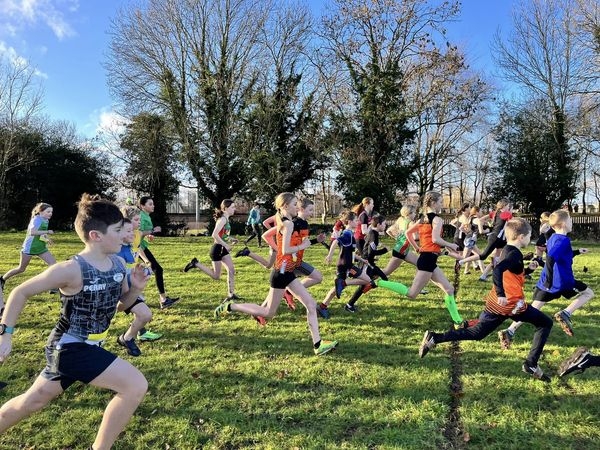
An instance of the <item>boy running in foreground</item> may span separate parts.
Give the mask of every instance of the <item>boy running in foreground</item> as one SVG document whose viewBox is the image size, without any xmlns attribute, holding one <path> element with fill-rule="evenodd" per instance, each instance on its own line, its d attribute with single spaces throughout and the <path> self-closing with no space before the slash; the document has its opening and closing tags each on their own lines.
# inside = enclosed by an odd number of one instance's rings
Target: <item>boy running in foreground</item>
<svg viewBox="0 0 600 450">
<path fill-rule="evenodd" d="M 75 225 L 76 232 L 85 245 L 85 249 L 71 259 L 54 265 L 14 289 L 8 299 L 0 328 L 0 362 L 5 362 L 12 348 L 12 335 L 18 317 L 28 298 L 51 289 L 59 288 L 62 302 L 61 315 L 46 344 L 46 367 L 26 392 L 6 402 L 0 409 L 0 433 L 41 409 L 77 381 L 114 391 L 115 395 L 105 409 L 102 421 L 92 448 L 96 450 L 109 449 L 126 426 L 147 391 L 147 382 L 142 373 L 128 362 L 101 348 L 119 301 L 126 307 L 130 307 L 142 292 L 149 278 L 141 266 L 133 267 L 131 274 L 131 290 L 127 285 L 124 261 L 115 255 L 120 249 L 123 238 L 122 224 L 123 216 L 117 207 L 111 202 L 84 194 L 79 204 Z"/>
<path fill-rule="evenodd" d="M 486 304 L 477 324 L 464 329 L 452 330 L 445 333 L 435 333 L 431 331 L 426 331 L 418 353 L 422 358 L 439 343 L 446 342 L 468 340 L 481 340 L 490 334 L 508 318 L 533 324 L 536 328 L 531 349 L 522 367 L 523 371 L 542 381 L 551 381 L 539 366 L 538 362 L 553 324 L 552 319 L 538 310 L 527 305 L 524 298 L 523 287 L 526 273 L 532 272 L 537 266 L 537 262 L 532 261 L 527 270 L 524 270 L 523 256 L 520 249 L 528 245 L 531 237 L 531 226 L 524 219 L 516 218 L 507 221 L 505 230 L 507 244 L 502 251 L 499 261 L 495 267 L 493 273 L 494 286 L 486 297 Z"/>
</svg>

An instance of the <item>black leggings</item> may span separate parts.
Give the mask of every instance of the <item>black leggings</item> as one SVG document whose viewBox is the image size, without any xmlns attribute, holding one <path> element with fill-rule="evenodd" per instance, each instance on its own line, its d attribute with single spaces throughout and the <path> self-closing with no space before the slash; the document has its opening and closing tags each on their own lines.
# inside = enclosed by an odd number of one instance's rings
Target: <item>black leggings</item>
<svg viewBox="0 0 600 450">
<path fill-rule="evenodd" d="M 480 253 L 479 258 L 482 262 L 486 259 L 497 249 L 502 248 L 506 246 L 506 242 L 503 238 L 499 238 L 494 235 L 489 235 L 488 238 L 487 245 L 484 250 Z"/>
<path fill-rule="evenodd" d="M 378 277 L 382 279 L 387 281 L 389 279 L 382 270 L 376 265 L 372 265 L 372 267 L 367 267 L 366 274 L 372 279 Z M 349 305 L 353 306 L 363 294 L 363 289 L 365 289 L 365 286 L 359 285 L 356 290 L 352 297 L 348 303 Z"/>
<path fill-rule="evenodd" d="M 164 294 L 165 292 L 164 282 L 163 275 L 163 269 L 161 265 L 157 261 L 151 252 L 149 248 L 144 249 L 144 254 L 149 261 L 150 261 L 151 267 L 155 277 L 156 284 L 159 294 Z"/>
<path fill-rule="evenodd" d="M 257 236 L 258 243 L 258 247 L 262 247 L 261 231 L 260 228 L 259 224 L 252 224 L 251 227 L 252 231 L 249 237 L 246 239 L 245 244 L 247 244 L 253 239 Z"/>
<path fill-rule="evenodd" d="M 434 343 L 468 340 L 481 340 L 490 334 L 508 318 L 519 321 L 533 324 L 536 328 L 533 338 L 531 349 L 527 357 L 527 362 L 533 366 L 536 366 L 540 357 L 549 334 L 553 325 L 552 319 L 540 311 L 530 306 L 523 312 L 512 316 L 504 316 L 491 313 L 487 311 L 483 311 L 479 317 L 479 322 L 475 325 L 470 327 L 457 330 L 451 330 L 442 334 L 434 333 Z"/>
</svg>

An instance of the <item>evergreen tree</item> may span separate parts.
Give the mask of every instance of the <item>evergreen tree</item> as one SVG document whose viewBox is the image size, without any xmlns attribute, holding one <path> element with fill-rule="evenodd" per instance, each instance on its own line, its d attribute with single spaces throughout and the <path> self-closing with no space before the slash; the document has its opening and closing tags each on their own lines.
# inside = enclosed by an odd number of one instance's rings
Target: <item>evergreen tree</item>
<svg viewBox="0 0 600 450">
<path fill-rule="evenodd" d="M 169 223 L 166 207 L 167 203 L 177 194 L 179 183 L 175 175 L 177 168 L 177 163 L 174 145 L 169 136 L 165 121 L 159 116 L 147 113 L 143 113 L 134 117 L 133 121 L 127 126 L 121 141 L 121 148 L 125 151 L 128 162 L 126 173 L 127 185 L 142 195 L 148 195 L 153 198 L 155 205 L 153 220 L 156 224 L 164 226 Z"/>
<path fill-rule="evenodd" d="M 406 189 L 411 179 L 411 173 L 414 169 L 414 160 L 406 144 L 412 141 L 415 132 L 409 128 L 407 112 L 402 89 L 403 75 L 397 61 L 388 60 L 383 66 L 373 60 L 362 72 L 351 70 L 351 84 L 357 107 L 354 114 L 350 115 L 335 113 L 330 117 L 330 127 L 327 140 L 329 145 L 338 151 L 339 157 L 337 185 L 347 200 L 355 204 L 366 196 L 374 198 L 378 210 L 389 211 L 397 209 L 397 194 Z"/>
<path fill-rule="evenodd" d="M 312 112 L 313 100 L 310 95 L 302 105 L 298 105 L 298 91 L 301 81 L 301 75 L 292 74 L 287 76 L 278 73 L 275 91 L 271 94 L 259 91 L 248 106 L 246 118 L 247 128 L 247 137 L 244 145 L 247 149 L 246 158 L 250 178 L 245 195 L 249 199 L 260 198 L 270 202 L 278 193 L 286 191 L 294 192 L 302 188 L 307 180 L 311 179 L 317 170 L 322 167 L 322 157 L 318 134 L 320 127 Z"/>
<path fill-rule="evenodd" d="M 550 108 L 542 101 L 534 101 L 513 115 L 506 107 L 501 115 L 500 122 L 495 131 L 495 136 L 499 146 L 498 170 L 499 174 L 497 185 L 493 188 L 496 196 L 507 196 L 516 203 L 522 204 L 527 210 L 537 214 L 543 211 L 552 211 L 561 207 L 564 202 L 573 198 L 576 193 L 576 172 L 577 156 L 564 139 L 563 120 L 556 113 L 556 109 Z"/>
<path fill-rule="evenodd" d="M 33 161 L 14 171 L 9 172 L 7 180 L 8 207 L 11 212 L 7 219 L 5 226 L 21 229 L 27 226 L 33 206 L 40 201 L 50 203 L 53 207 L 52 228 L 57 229 L 72 229 L 77 210 L 76 203 L 84 192 L 97 193 L 109 197 L 110 180 L 108 172 L 109 165 L 93 157 L 80 145 L 68 140 L 56 133 L 29 129 L 20 131 L 16 137 L 16 143 L 21 149 L 34 157 Z"/>
</svg>

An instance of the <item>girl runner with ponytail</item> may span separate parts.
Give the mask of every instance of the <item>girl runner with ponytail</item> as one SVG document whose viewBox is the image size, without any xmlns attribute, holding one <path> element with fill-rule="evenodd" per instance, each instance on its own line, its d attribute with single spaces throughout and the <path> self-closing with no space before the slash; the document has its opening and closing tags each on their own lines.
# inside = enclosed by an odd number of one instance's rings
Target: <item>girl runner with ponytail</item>
<svg viewBox="0 0 600 450">
<path fill-rule="evenodd" d="M 441 210 L 443 199 L 442 195 L 437 192 L 431 191 L 425 194 L 424 207 L 426 215 L 406 230 L 407 238 L 412 246 L 419 249 L 419 256 L 417 262 L 417 272 L 410 288 L 401 283 L 382 280 L 376 280 L 377 286 L 386 288 L 412 299 L 416 297 L 430 280 L 444 291 L 445 295 L 444 300 L 456 328 L 463 327 L 463 320 L 458 311 L 455 300 L 453 287 L 437 264 L 437 260 L 442 252 L 442 247 L 456 251 L 457 244 L 446 241 L 442 238 L 442 232 L 443 220 L 437 215 Z M 414 232 L 419 232 L 420 239 L 419 246 L 414 240 Z"/>
<path fill-rule="evenodd" d="M 142 240 L 140 246 L 140 252 L 143 252 L 144 258 L 150 262 L 152 270 L 155 276 L 155 280 L 159 295 L 160 308 L 165 309 L 170 307 L 177 302 L 181 298 L 167 296 L 164 284 L 163 269 L 149 249 L 149 242 L 153 240 L 153 233 L 161 233 L 161 226 L 153 226 L 150 214 L 154 212 L 155 206 L 152 198 L 147 196 L 142 196 L 139 201 L 140 215 L 140 231 L 142 236 Z"/>
<path fill-rule="evenodd" d="M 307 311 L 307 320 L 312 340 L 315 355 L 323 355 L 334 349 L 338 345 L 337 341 L 321 340 L 316 310 L 316 302 L 306 288 L 296 277 L 294 271 L 302 265 L 302 252 L 311 245 L 310 239 L 302 239 L 298 233 L 294 233 L 294 225 L 292 220 L 297 214 L 297 200 L 294 194 L 286 192 L 278 195 L 275 200 L 277 228 L 276 240 L 277 244 L 277 255 L 270 279 L 270 289 L 264 306 L 248 303 L 238 304 L 231 300 L 225 301 L 214 310 L 215 319 L 230 312 L 240 312 L 254 316 L 269 318 L 274 316 L 287 288 L 304 305 Z"/>
<path fill-rule="evenodd" d="M 228 290 L 228 295 L 225 300 L 229 300 L 240 299 L 235 293 L 235 270 L 230 253 L 231 248 L 237 241 L 230 239 L 230 234 L 231 226 L 229 222 L 229 217 L 235 213 L 235 205 L 232 199 L 226 199 L 222 201 L 219 209 L 215 209 L 214 218 L 216 221 L 212 236 L 214 243 L 210 251 L 210 257 L 212 261 L 212 269 L 200 263 L 195 257 L 187 264 L 183 270 L 187 272 L 193 268 L 197 268 L 215 280 L 220 280 L 222 266 L 224 265 L 227 272 Z"/>
<path fill-rule="evenodd" d="M 36 256 L 43 260 L 49 266 L 55 264 L 56 260 L 46 246 L 52 242 L 48 235 L 52 235 L 54 232 L 48 229 L 49 220 L 52 216 L 53 212 L 53 208 L 50 204 L 41 202 L 34 206 L 31 214 L 31 218 L 27 230 L 27 234 L 21 250 L 19 266 L 10 270 L 0 277 L 0 290 L 4 288 L 5 281 L 14 276 L 24 272 L 33 257 Z"/>
<path fill-rule="evenodd" d="M 356 215 L 358 220 L 358 224 L 354 232 L 354 236 L 356 240 L 357 250 L 358 254 L 362 254 L 363 248 L 365 243 L 365 239 L 374 209 L 374 200 L 370 197 L 366 197 L 362 199 L 361 203 L 355 206 L 352 210 Z"/>
</svg>

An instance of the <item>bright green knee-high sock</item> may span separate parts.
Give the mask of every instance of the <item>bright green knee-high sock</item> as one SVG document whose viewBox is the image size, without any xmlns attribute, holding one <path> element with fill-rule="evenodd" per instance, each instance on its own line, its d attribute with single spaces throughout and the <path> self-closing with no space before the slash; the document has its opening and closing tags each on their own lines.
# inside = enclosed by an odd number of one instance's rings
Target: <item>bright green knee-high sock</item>
<svg viewBox="0 0 600 450">
<path fill-rule="evenodd" d="M 463 320 L 458 311 L 455 299 L 453 295 L 446 295 L 444 298 L 445 304 L 449 312 L 454 323 L 462 323 Z"/>
<path fill-rule="evenodd" d="M 409 290 L 408 287 L 401 283 L 378 279 L 376 282 L 377 286 L 385 288 L 404 296 L 406 296 Z"/>
</svg>

